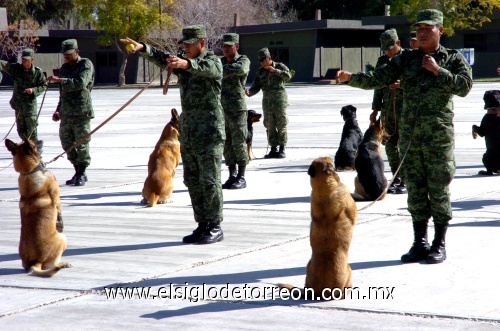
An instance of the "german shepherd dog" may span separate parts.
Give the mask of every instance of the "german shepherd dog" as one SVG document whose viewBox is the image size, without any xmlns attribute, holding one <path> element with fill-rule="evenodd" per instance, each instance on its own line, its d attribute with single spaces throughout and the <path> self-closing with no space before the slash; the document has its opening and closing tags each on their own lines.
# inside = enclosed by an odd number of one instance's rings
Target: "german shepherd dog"
<svg viewBox="0 0 500 331">
<path fill-rule="evenodd" d="M 258 122 L 259 122 L 262 116 L 263 115 L 258 113 L 254 110 L 248 110 L 247 113 L 247 135 L 246 140 L 247 148 L 247 152 L 249 160 L 252 160 L 251 147 L 252 147 L 253 135 L 253 123 Z"/>
<path fill-rule="evenodd" d="M 344 299 L 346 293 L 352 285 L 352 271 L 348 263 L 348 253 L 353 234 L 353 230 L 358 214 L 355 202 L 351 196 L 348 187 L 342 184 L 338 175 L 335 171 L 335 167 L 332 159 L 328 157 L 321 157 L 314 160 L 308 170 L 312 189 L 311 196 L 311 213 L 310 242 L 312 250 L 312 256 L 306 267 L 305 289 L 301 289 L 302 298 L 315 300 L 322 299 Z M 293 285 L 278 284 L 283 288 L 293 289 Z"/>
<path fill-rule="evenodd" d="M 157 204 L 167 203 L 174 189 L 173 180 L 177 167 L 181 160 L 178 125 L 179 125 L 179 117 L 175 107 L 171 111 L 171 120 L 166 124 L 158 141 L 153 151 L 150 155 L 148 165 L 148 175 L 144 183 L 142 194 L 143 198 L 141 202 L 148 205 L 149 207 L 153 207 Z"/>
<path fill-rule="evenodd" d="M 339 147 L 335 155 L 335 165 L 337 171 L 346 170 L 354 170 L 354 162 L 358 146 L 361 142 L 363 138 L 363 134 L 358 125 L 356 117 L 356 108 L 351 105 L 341 107 L 341 115 L 345 121 L 340 142 Z"/>
<path fill-rule="evenodd" d="M 384 174 L 384 165 L 380 147 L 383 137 L 384 132 L 383 127 L 380 119 L 371 122 L 358 149 L 355 160 L 355 167 L 357 174 L 355 181 L 355 191 L 352 195 L 356 201 L 373 201 L 380 197 L 380 201 L 385 198 L 387 185 L 387 180 Z"/>
<path fill-rule="evenodd" d="M 6 138 L 5 145 L 13 156 L 14 169 L 20 174 L 18 180 L 20 199 L 21 231 L 19 253 L 23 267 L 32 275 L 47 277 L 51 277 L 61 269 L 71 267 L 70 263 L 60 261 L 61 257 L 67 246 L 66 236 L 62 234 L 63 228 L 61 213 L 60 190 L 55 177 L 50 172 L 46 170 L 34 143 L 30 140 L 17 144 Z"/>
</svg>

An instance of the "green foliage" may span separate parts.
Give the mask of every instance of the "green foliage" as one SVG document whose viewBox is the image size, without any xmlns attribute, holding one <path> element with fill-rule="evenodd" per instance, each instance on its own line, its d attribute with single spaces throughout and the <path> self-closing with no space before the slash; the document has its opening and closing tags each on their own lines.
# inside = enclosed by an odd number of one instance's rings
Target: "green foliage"
<svg viewBox="0 0 500 331">
<path fill-rule="evenodd" d="M 52 19 L 60 19 L 65 17 L 66 12 L 70 11 L 74 6 L 73 0 L 0 0 L 0 7 L 5 7 L 7 10 L 9 24 L 15 24 L 18 20 L 32 19 L 41 25 Z"/>
<path fill-rule="evenodd" d="M 423 9 L 430 8 L 440 9 L 444 15 L 444 33 L 449 36 L 453 35 L 455 30 L 475 30 L 481 27 L 484 23 L 491 22 L 488 15 L 491 15 L 494 9 L 500 9 L 500 0 L 439 0 L 435 1 L 431 0 L 393 0 L 391 6 L 391 15 L 398 15 L 402 14 L 407 15 L 410 21 L 415 21 L 417 12 Z M 436 1 L 436 5 L 432 4 Z"/>
<path fill-rule="evenodd" d="M 163 8 L 172 4 L 171 0 L 162 0 L 162 2 L 155 0 L 143 1 L 145 0 L 75 0 L 77 6 L 80 10 L 82 16 L 91 21 L 97 30 L 105 33 L 98 39 L 98 43 L 102 45 L 110 45 L 118 38 L 130 37 L 136 40 L 143 40 L 149 32 L 160 27 L 160 22 L 163 29 L 168 28 L 172 23 L 172 18 L 163 12 L 160 15 L 159 3 Z"/>
</svg>

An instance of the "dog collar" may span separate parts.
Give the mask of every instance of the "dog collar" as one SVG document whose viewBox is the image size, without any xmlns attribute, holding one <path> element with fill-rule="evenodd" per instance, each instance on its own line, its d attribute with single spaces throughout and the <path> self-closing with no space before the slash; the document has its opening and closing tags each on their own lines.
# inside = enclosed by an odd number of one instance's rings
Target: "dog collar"
<svg viewBox="0 0 500 331">
<path fill-rule="evenodd" d="M 38 171 L 40 171 L 44 170 L 45 166 L 46 165 L 42 162 L 40 162 L 33 170 L 27 173 L 20 173 L 20 175 L 24 175 L 25 176 L 30 175 Z"/>
<path fill-rule="evenodd" d="M 500 114 L 500 109 L 488 109 L 487 112 L 487 114 Z"/>
</svg>

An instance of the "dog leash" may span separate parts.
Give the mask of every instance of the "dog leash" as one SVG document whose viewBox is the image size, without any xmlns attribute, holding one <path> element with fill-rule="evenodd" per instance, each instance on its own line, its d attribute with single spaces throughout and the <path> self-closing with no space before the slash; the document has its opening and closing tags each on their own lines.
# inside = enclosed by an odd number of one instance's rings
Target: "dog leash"
<svg viewBox="0 0 500 331">
<path fill-rule="evenodd" d="M 37 114 L 36 120 L 36 124 L 38 127 L 38 120 L 43 106 L 47 91 L 48 91 L 49 86 L 52 79 L 50 77 L 47 82 L 47 85 L 44 92 L 41 104 Z M 36 127 L 31 131 L 31 132 L 29 136 L 28 137 L 29 140 L 34 131 L 35 131 Z"/>
<path fill-rule="evenodd" d="M 124 109 L 129 105 L 140 95 L 156 80 L 159 76 L 168 66 L 162 68 L 158 74 L 152 78 L 150 82 L 145 86 L 109 117 L 90 132 L 81 138 L 75 143 L 66 150 L 51 160 L 45 163 L 45 166 L 55 161 L 65 154 L 67 153 L 81 144 L 112 119 L 116 116 Z M 167 81 L 166 83 L 165 85 L 167 85 Z M 167 89 L 168 91 L 168 86 Z"/>
</svg>

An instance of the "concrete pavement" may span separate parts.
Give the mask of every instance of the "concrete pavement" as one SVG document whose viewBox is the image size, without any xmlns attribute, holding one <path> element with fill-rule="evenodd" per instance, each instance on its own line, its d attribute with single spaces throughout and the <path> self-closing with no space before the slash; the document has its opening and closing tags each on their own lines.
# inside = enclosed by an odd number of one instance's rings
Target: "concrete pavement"
<svg viewBox="0 0 500 331">
<path fill-rule="evenodd" d="M 224 242 L 208 246 L 184 245 L 180 240 L 195 228 L 188 192 L 182 181 L 182 163 L 177 171 L 172 203 L 147 209 L 140 204 L 142 186 L 147 174 L 147 160 L 174 106 L 181 111 L 178 88 L 170 88 L 167 97 L 157 88 L 148 89 L 134 102 L 93 136 L 91 144 L 92 165 L 88 169 L 89 182 L 83 187 L 68 187 L 63 183 L 73 175 L 73 168 L 67 159 L 60 159 L 47 166 L 60 183 L 68 247 L 62 258 L 74 264 L 48 280 L 29 276 L 22 269 L 17 250 L 20 232 L 17 181 L 18 174 L 10 167 L 0 172 L 0 324 L 1 330 L 14 330 L 58 328 L 64 330 L 97 329 L 166 329 L 271 330 L 331 328 L 341 330 L 498 330 L 500 326 L 499 284 L 500 219 L 499 178 L 478 176 L 485 147 L 483 138 L 471 139 L 471 124 L 479 124 L 484 113 L 482 97 L 485 90 L 498 89 L 498 83 L 476 83 L 468 97 L 455 99 L 455 119 L 457 172 L 451 186 L 454 217 L 447 236 L 448 261 L 440 265 L 402 264 L 399 257 L 410 248 L 413 236 L 405 195 L 392 195 L 359 213 L 349 257 L 353 273 L 353 286 L 359 287 L 359 298 L 321 302 L 274 298 L 273 283 L 288 283 L 303 287 L 306 265 L 311 253 L 309 243 L 309 178 L 306 172 L 312 160 L 320 156 L 333 156 L 337 150 L 343 124 L 339 109 L 346 104 L 356 105 L 361 130 L 367 130 L 373 92 L 342 86 L 289 86 L 289 139 L 286 159 L 263 159 L 266 149 L 265 131 L 261 123 L 255 124 L 253 151 L 257 158 L 247 168 L 247 189 L 224 191 Z M 50 119 L 57 102 L 58 91 L 50 89 L 47 94 L 40 120 L 39 137 L 45 141 L 44 160 L 48 161 L 61 152 L 57 124 Z M 96 117 L 91 124 L 96 127 L 138 91 L 131 89 L 94 89 L 93 94 Z M 0 139 L 15 121 L 8 102 L 12 92 L 0 90 Z M 150 290 L 148 298 L 123 298 L 121 291 L 111 300 L 109 291 Z M 10 164 L 12 155 L 0 145 L 0 170 Z M 353 191 L 355 172 L 341 172 L 341 180 Z M 262 94 L 247 99 L 249 107 L 260 112 Z M 15 128 L 8 138 L 19 142 Z M 222 179 L 226 179 L 228 170 L 223 166 Z M 242 297 L 237 293 L 258 297 L 254 299 Z M 200 299 L 203 288 L 207 291 L 205 298 Z M 167 294 L 178 298 L 158 298 Z M 367 202 L 358 202 L 358 208 L 365 206 Z"/>
</svg>

